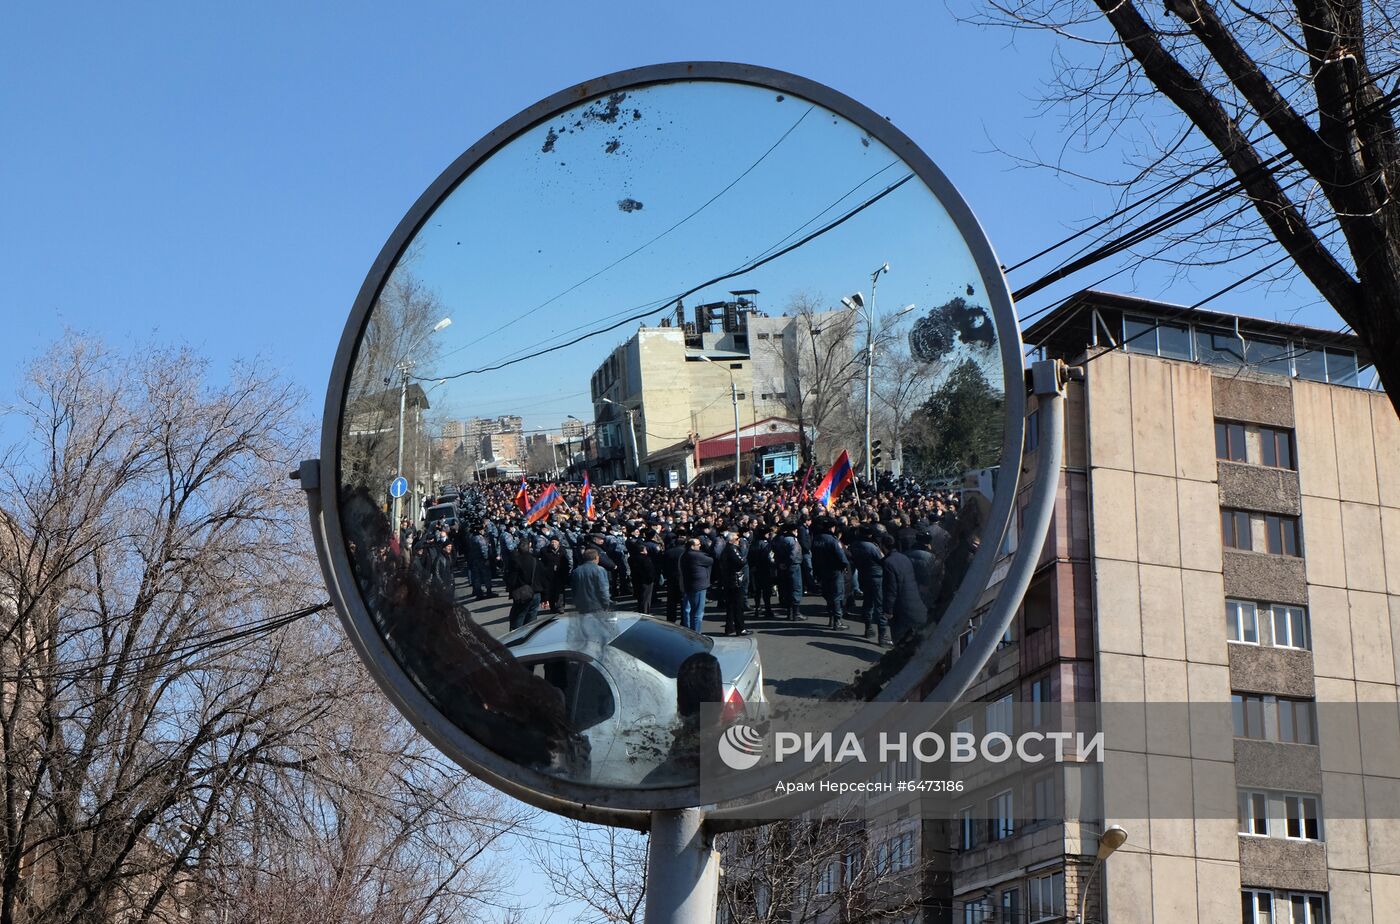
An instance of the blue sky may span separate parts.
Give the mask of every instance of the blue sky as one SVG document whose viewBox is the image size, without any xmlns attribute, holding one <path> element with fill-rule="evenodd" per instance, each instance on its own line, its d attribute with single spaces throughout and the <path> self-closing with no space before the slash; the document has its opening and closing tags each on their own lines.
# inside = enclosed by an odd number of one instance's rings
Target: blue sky
<svg viewBox="0 0 1400 924">
<path fill-rule="evenodd" d="M 0 406 L 15 389 L 18 365 L 70 326 L 120 342 L 182 341 L 223 363 L 259 355 L 306 388 L 315 415 L 347 310 L 385 239 L 425 186 L 475 140 L 515 112 L 564 87 L 617 69 L 671 60 L 736 60 L 792 71 L 836 88 L 886 115 L 925 150 L 963 192 L 1007 266 L 1112 206 L 1106 191 L 1014 165 L 996 147 L 1054 155 L 1066 144 L 1060 114 L 1043 114 L 1035 100 L 1049 74 L 1053 38 L 980 29 L 958 23 L 943 4 L 919 1 L 858 4 L 717 1 L 705 4 L 367 4 L 23 4 L 7 7 L 0 35 L 0 264 L 6 284 L 0 314 L 8 322 L 0 351 Z M 1339 323 L 1304 284 L 1282 294 L 1243 289 L 1213 303 L 1218 309 L 1288 318 L 1327 328 Z M 1117 289 L 1189 304 L 1240 274 L 1234 266 L 1174 279 L 1152 268 L 1114 281 Z M 1120 168 L 1120 149 L 1111 144 L 1067 162 L 1089 174 Z M 548 381 L 525 389 L 513 383 L 514 409 L 541 402 L 553 420 L 557 388 Z M 1021 307 L 1030 311 L 1110 271 L 1112 263 L 1050 290 Z M 540 888 L 522 861 L 522 890 Z M 1017 286 L 1033 279 L 1033 270 L 1011 277 Z M 881 287 L 896 285 L 898 265 Z"/>
</svg>

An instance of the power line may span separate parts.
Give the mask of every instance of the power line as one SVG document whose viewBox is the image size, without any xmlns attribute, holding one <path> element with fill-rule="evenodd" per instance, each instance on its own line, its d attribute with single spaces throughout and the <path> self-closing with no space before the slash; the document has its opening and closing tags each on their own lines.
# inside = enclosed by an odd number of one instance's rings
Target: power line
<svg viewBox="0 0 1400 924">
<path fill-rule="evenodd" d="M 744 275 L 797 249 L 833 230 L 897 190 L 915 176 L 910 173 L 832 221 L 787 247 L 738 269 L 715 277 L 692 287 L 667 300 L 665 304 L 669 305 L 709 286 Z M 432 381 L 440 379 L 452 379 L 495 371 L 566 348 L 582 341 L 608 332 L 656 313 L 655 308 L 647 308 L 617 322 L 584 334 L 568 342 L 537 350 L 512 359 L 504 359 L 493 364 L 452 374 L 427 377 L 414 377 L 420 381 Z"/>
<path fill-rule="evenodd" d="M 728 184 L 697 208 L 654 237 L 590 275 L 515 318 L 443 356 L 453 355 L 494 335 L 525 319 L 644 250 L 684 224 L 704 210 L 740 182 L 763 162 L 802 122 L 816 107 L 810 105 L 787 130 L 756 160 Z"/>
<path fill-rule="evenodd" d="M 1111 214 L 1022 260 L 1004 271 L 1010 273 L 1072 242 L 1098 228 L 1164 197 L 1197 177 L 1227 166 L 1224 154 L 1217 152 L 1207 163 L 1184 175 L 1149 192 L 1135 201 L 1121 207 Z M 1382 108 L 1387 97 L 1393 97 L 1400 91 L 1398 87 L 1381 99 L 1357 112 L 1351 118 L 1352 122 L 1374 108 Z M 1265 131 L 1260 137 L 1246 141 L 1247 145 L 1252 148 L 1276 133 L 1267 124 L 1268 114 L 1261 114 L 1260 119 L 1265 122 Z M 1380 80 L 1400 72 L 1400 64 L 1373 75 L 1373 80 Z M 1319 106 L 1301 114 L 1300 118 L 1307 118 L 1320 112 Z M 1291 153 L 1282 158 L 1288 161 L 1297 160 Z M 1267 159 L 1272 160 L 1285 154 L 1281 152 Z M 1280 105 L 1288 105 L 1286 100 Z"/>
<path fill-rule="evenodd" d="M 830 202 L 827 206 L 793 230 L 786 233 L 782 238 L 765 248 L 754 258 L 748 258 L 740 266 L 768 255 L 802 232 L 803 230 L 835 207 L 849 199 L 852 194 L 872 180 L 900 162 L 896 160 L 890 162 L 850 188 Z M 564 330 L 549 337 L 549 340 L 555 340 L 588 328 L 589 323 L 600 323 L 643 308 L 660 308 L 664 305 L 670 305 L 674 302 L 673 298 L 655 298 L 655 300 L 649 301 L 632 308 L 625 308 L 608 315 L 602 315 L 601 318 L 596 318 L 570 329 Z M 525 347 L 525 349 L 518 350 L 504 355 L 505 360 L 516 357 L 533 347 Z M 533 344 L 534 347 L 540 344 Z"/>
</svg>

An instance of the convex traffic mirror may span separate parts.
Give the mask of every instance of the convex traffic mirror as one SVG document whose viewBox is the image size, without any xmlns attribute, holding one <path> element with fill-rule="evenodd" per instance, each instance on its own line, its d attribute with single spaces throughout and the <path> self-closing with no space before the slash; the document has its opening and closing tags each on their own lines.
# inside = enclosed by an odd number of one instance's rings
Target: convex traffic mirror
<svg viewBox="0 0 1400 924">
<path fill-rule="evenodd" d="M 371 270 L 345 331 L 328 399 L 324 441 L 326 542 L 346 621 L 363 656 L 400 708 L 461 764 L 524 795 L 639 811 L 692 805 L 697 783 L 701 704 L 721 704 L 721 721 L 789 716 L 826 701 L 904 698 L 930 675 L 942 653 L 929 648 L 936 626 L 968 619 L 1003 539 L 1019 466 L 1023 409 L 1020 343 L 996 260 L 965 204 L 930 160 L 886 120 L 829 89 L 790 75 L 742 66 L 691 64 L 641 69 L 590 82 L 529 108 L 468 150 L 414 205 Z"/>
</svg>

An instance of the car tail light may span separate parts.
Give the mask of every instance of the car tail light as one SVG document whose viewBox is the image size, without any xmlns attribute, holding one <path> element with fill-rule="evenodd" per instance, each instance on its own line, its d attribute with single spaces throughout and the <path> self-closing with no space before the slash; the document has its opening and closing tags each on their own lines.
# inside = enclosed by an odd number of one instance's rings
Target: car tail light
<svg viewBox="0 0 1400 924">
<path fill-rule="evenodd" d="M 745 702 L 737 687 L 733 687 L 723 705 L 721 716 L 722 722 L 726 723 L 736 720 L 744 714 L 746 706 Z"/>
</svg>

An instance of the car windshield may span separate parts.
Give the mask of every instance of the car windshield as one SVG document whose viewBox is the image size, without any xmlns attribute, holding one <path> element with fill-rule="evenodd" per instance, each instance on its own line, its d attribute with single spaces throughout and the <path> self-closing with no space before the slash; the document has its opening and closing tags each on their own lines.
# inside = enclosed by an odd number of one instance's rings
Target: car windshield
<svg viewBox="0 0 1400 924">
<path fill-rule="evenodd" d="M 426 521 L 433 521 L 439 519 L 448 519 L 455 516 L 455 508 L 451 505 L 442 505 L 428 508 L 425 515 Z"/>
<path fill-rule="evenodd" d="M 639 619 L 610 642 L 612 647 L 631 655 L 669 678 L 675 678 L 682 662 L 692 654 L 709 651 L 713 646 L 713 641 L 708 637 L 695 634 L 683 629 L 643 618 Z"/>
</svg>

